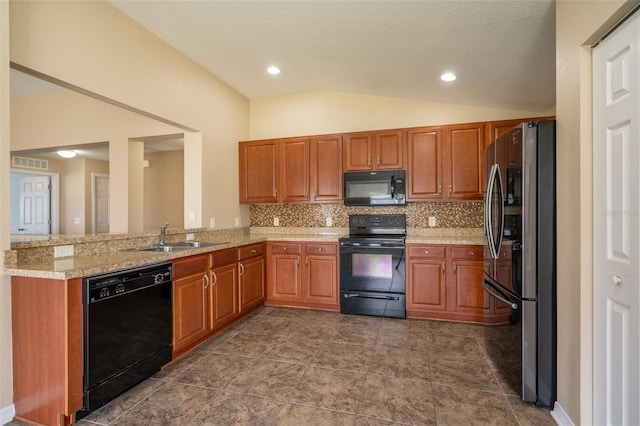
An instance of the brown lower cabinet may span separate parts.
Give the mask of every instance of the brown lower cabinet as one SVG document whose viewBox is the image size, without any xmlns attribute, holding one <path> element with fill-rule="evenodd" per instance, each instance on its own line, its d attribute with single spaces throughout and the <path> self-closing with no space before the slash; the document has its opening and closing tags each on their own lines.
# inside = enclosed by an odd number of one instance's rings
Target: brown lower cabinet
<svg viewBox="0 0 640 426">
<path fill-rule="evenodd" d="M 320 242 L 270 242 L 267 246 L 268 259 L 267 270 L 267 296 L 266 303 L 270 305 L 312 308 L 339 311 L 338 269 L 337 244 Z"/>
<path fill-rule="evenodd" d="M 264 304 L 265 296 L 264 261 L 265 242 L 182 258 L 173 261 L 173 358 L 178 357 L 241 316 Z"/>
<path fill-rule="evenodd" d="M 83 398 L 82 278 L 62 280 L 12 276 L 11 281 L 13 378 L 13 399 L 15 406 L 16 418 L 30 423 L 48 425 L 65 425 L 75 422 L 75 413 L 83 407 Z"/>
<path fill-rule="evenodd" d="M 407 249 L 407 317 L 414 318 L 423 318 L 489 324 L 500 324 L 509 322 L 509 310 L 495 305 L 485 292 L 482 286 L 485 268 L 483 246 L 467 245 L 434 245 L 408 244 Z"/>
</svg>

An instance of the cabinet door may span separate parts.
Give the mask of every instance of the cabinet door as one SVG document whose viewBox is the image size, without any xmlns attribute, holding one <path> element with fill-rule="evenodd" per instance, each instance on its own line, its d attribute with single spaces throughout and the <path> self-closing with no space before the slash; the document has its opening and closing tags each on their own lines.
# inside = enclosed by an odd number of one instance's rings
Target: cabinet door
<svg viewBox="0 0 640 426">
<path fill-rule="evenodd" d="M 278 201 L 283 202 L 309 201 L 309 138 L 293 138 L 291 139 L 284 139 L 279 141 L 279 186 Z"/>
<path fill-rule="evenodd" d="M 496 121 L 490 123 L 490 129 L 486 143 L 487 146 L 494 141 L 499 137 L 507 133 L 510 129 L 519 124 L 530 119 L 523 118 L 523 119 Z"/>
<path fill-rule="evenodd" d="M 337 265 L 337 255 L 323 255 L 307 254 L 305 260 L 305 267 L 306 269 L 304 291 L 304 299 L 310 302 L 314 302 L 334 304 L 338 303 Z"/>
<path fill-rule="evenodd" d="M 301 300 L 301 284 L 302 280 L 301 273 L 301 254 L 272 254 L 270 262 L 269 291 L 268 298 L 276 300 Z"/>
<path fill-rule="evenodd" d="M 403 132 L 400 130 L 391 130 L 389 131 L 385 131 L 375 132 L 374 137 L 374 154 L 372 157 L 372 162 L 375 162 L 373 168 L 378 170 L 391 169 L 403 169 L 403 149 L 404 145 Z"/>
<path fill-rule="evenodd" d="M 239 314 L 237 269 L 235 263 L 213 268 L 211 271 L 211 281 L 209 289 L 209 330 L 215 330 L 229 323 Z"/>
<path fill-rule="evenodd" d="M 447 195 L 449 199 L 476 199 L 480 200 L 483 198 L 482 175 L 485 123 L 475 123 L 464 125 L 448 126 L 446 139 L 448 190 Z"/>
<path fill-rule="evenodd" d="M 474 318 L 481 320 L 484 316 L 485 312 L 489 307 L 489 300 L 482 285 L 484 277 L 484 264 L 482 260 L 452 260 L 451 264 L 452 280 L 451 278 L 452 301 L 452 311 L 458 313 L 474 314 Z"/>
<path fill-rule="evenodd" d="M 422 128 L 420 129 L 412 129 L 407 132 L 407 197 L 408 201 L 430 199 L 442 199 L 442 130 L 439 128 Z"/>
<path fill-rule="evenodd" d="M 408 264 L 407 297 L 407 310 L 432 311 L 443 311 L 447 310 L 446 295 L 445 259 L 409 259 Z"/>
<path fill-rule="evenodd" d="M 240 302 L 240 313 L 243 313 L 263 304 L 265 297 L 264 262 L 264 256 L 258 256 L 256 257 L 243 260 L 238 263 L 239 272 Z"/>
<path fill-rule="evenodd" d="M 330 135 L 328 136 L 312 138 L 310 144 L 310 189 L 312 202 L 329 202 L 327 201 L 341 202 L 343 198 L 343 184 L 342 180 L 343 168 L 343 160 L 342 139 L 342 135 Z"/>
<path fill-rule="evenodd" d="M 344 171 L 354 171 L 371 170 L 372 168 L 371 160 L 372 154 L 372 143 L 373 135 L 368 132 L 364 133 L 354 133 L 345 135 L 344 144 Z"/>
<path fill-rule="evenodd" d="M 266 140 L 264 141 L 240 142 L 239 147 L 239 193 L 240 203 L 248 204 L 262 202 L 277 202 L 277 187 L 278 179 L 277 175 L 278 165 L 277 157 L 278 153 L 278 147 L 277 140 Z"/>
<path fill-rule="evenodd" d="M 205 273 L 199 273 L 180 278 L 173 281 L 173 306 L 174 310 L 173 329 L 173 351 L 176 352 L 207 334 L 208 330 L 207 326 L 206 309 L 207 304 L 206 289 L 208 277 Z"/>
</svg>

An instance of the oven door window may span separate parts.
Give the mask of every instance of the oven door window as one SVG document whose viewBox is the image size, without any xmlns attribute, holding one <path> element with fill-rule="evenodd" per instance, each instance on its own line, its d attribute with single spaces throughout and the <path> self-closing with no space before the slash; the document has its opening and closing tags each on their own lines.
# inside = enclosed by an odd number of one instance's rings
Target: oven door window
<svg viewBox="0 0 640 426">
<path fill-rule="evenodd" d="M 354 277 L 377 278 L 384 278 L 391 279 L 393 275 L 392 259 L 392 255 L 388 254 L 374 254 L 354 253 L 352 256 L 352 274 Z"/>
<path fill-rule="evenodd" d="M 404 248 L 391 248 L 341 247 L 340 266 L 341 275 L 340 282 L 341 290 L 348 291 L 372 291 L 405 293 L 405 273 Z"/>
</svg>

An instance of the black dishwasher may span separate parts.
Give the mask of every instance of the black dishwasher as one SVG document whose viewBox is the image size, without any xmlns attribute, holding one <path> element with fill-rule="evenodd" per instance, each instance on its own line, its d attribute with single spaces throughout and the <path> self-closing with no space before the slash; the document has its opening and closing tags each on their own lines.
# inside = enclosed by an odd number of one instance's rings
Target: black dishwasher
<svg viewBox="0 0 640 426">
<path fill-rule="evenodd" d="M 78 417 L 95 410 L 153 374 L 172 359 L 172 268 L 169 262 L 83 278 L 84 352 L 84 406 Z"/>
</svg>

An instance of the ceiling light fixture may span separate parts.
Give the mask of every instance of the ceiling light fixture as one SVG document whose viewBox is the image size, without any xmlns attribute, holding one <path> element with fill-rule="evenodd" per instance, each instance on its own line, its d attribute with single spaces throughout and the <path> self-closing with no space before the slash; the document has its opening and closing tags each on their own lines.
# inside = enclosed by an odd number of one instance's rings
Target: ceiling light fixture
<svg viewBox="0 0 640 426">
<path fill-rule="evenodd" d="M 271 66 L 267 68 L 267 72 L 273 75 L 277 75 L 280 73 L 280 69 L 278 67 L 274 66 Z"/>
<path fill-rule="evenodd" d="M 77 155 L 76 152 L 68 150 L 61 150 L 57 151 L 57 153 L 60 157 L 67 158 L 72 158 L 76 156 Z"/>
<path fill-rule="evenodd" d="M 447 73 L 442 74 L 440 78 L 444 81 L 449 82 L 456 80 L 456 75 L 450 72 L 445 72 Z"/>
</svg>

